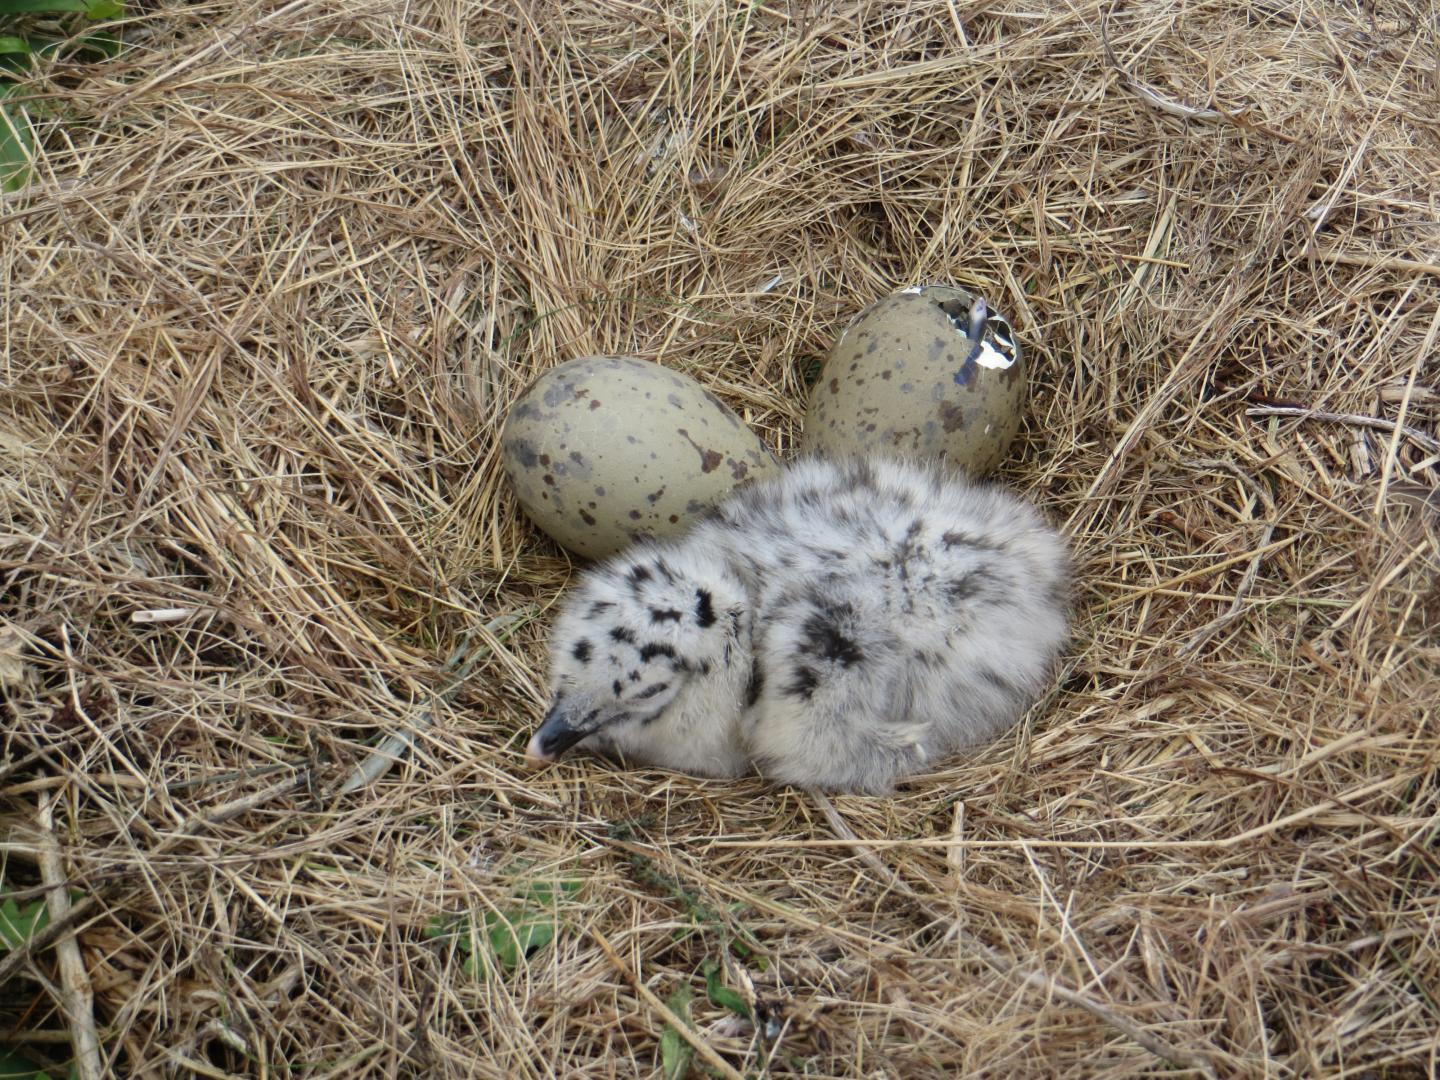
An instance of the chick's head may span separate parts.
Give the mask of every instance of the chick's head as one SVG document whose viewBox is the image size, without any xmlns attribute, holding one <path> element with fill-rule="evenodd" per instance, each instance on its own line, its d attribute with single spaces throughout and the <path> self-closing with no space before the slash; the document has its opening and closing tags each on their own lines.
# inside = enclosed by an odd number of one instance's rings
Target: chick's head
<svg viewBox="0 0 1440 1080">
<path fill-rule="evenodd" d="M 601 748 L 628 741 L 657 719 L 694 683 L 733 663 L 742 608 L 736 584 L 714 568 L 692 565 L 679 552 L 661 553 L 645 547 L 588 571 L 580 585 L 571 592 L 551 634 L 552 701 L 546 716 L 529 744 L 526 756 L 543 762 L 556 759 L 568 749 L 595 735 L 593 744 Z"/>
</svg>

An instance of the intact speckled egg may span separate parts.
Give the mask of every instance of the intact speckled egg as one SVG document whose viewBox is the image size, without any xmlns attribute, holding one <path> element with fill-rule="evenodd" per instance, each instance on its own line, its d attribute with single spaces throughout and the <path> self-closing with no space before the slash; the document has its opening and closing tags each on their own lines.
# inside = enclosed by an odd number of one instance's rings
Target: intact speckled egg
<svg viewBox="0 0 1440 1080">
<path fill-rule="evenodd" d="M 873 304 L 854 318 L 832 349 L 811 394 L 803 429 L 802 450 L 829 454 L 879 452 L 927 460 L 939 459 L 976 476 L 992 469 L 1001 461 L 1018 431 L 1026 386 L 1024 358 L 1007 320 L 989 310 L 982 300 L 962 289 L 943 286 L 913 286 Z"/>
<path fill-rule="evenodd" d="M 593 558 L 612 554 L 640 536 L 670 536 L 684 529 L 739 484 L 776 468 L 776 459 L 751 430 L 713 394 L 688 377 L 634 357 L 592 356 L 566 362 L 540 376 L 512 405 L 501 437 L 500 460 L 523 509 L 539 527 L 568 550 Z"/>
</svg>

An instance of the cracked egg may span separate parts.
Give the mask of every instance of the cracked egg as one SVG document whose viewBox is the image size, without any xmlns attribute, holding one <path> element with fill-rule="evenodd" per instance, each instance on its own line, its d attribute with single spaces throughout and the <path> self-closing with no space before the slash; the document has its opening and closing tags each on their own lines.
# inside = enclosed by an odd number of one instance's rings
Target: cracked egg
<svg viewBox="0 0 1440 1080">
<path fill-rule="evenodd" d="M 1003 317 L 990 311 L 984 301 L 963 289 L 934 285 L 910 287 L 877 301 L 853 319 L 831 351 L 812 390 L 803 428 L 802 450 L 827 454 L 882 452 L 918 460 L 940 460 L 978 477 L 999 464 L 1018 431 L 1026 388 L 1025 362 L 1010 325 Z"/>
<path fill-rule="evenodd" d="M 640 536 L 671 536 L 684 530 L 736 486 L 778 467 L 775 457 L 731 409 L 694 380 L 649 361 L 623 356 L 594 356 L 568 361 L 539 376 L 512 404 L 501 438 L 500 460 L 523 510 L 543 531 L 572 552 L 596 559 L 613 553 Z"/>
</svg>

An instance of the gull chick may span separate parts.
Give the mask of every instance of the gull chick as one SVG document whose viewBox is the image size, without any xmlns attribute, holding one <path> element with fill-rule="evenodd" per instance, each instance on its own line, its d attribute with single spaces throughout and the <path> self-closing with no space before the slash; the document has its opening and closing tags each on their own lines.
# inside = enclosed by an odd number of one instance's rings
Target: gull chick
<svg viewBox="0 0 1440 1080">
<path fill-rule="evenodd" d="M 528 747 L 531 759 L 552 760 L 577 744 L 623 759 L 711 777 L 731 777 L 756 772 L 777 782 L 841 792 L 888 793 L 896 781 L 960 748 L 981 743 L 1012 727 L 1050 679 L 1067 635 L 1068 561 L 1064 542 L 1030 505 L 1003 490 L 902 461 L 811 459 L 740 490 L 678 540 L 644 541 L 584 573 L 564 602 L 551 638 L 552 705 Z"/>
</svg>

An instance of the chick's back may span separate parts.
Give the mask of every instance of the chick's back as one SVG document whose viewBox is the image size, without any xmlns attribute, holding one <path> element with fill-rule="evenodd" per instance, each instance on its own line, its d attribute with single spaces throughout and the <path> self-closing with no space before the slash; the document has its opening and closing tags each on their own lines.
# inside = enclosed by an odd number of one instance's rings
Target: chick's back
<svg viewBox="0 0 1440 1080">
<path fill-rule="evenodd" d="M 759 771 L 777 780 L 843 790 L 886 791 L 898 778 L 955 749 L 984 741 L 1013 725 L 1048 679 L 1067 635 L 1068 561 L 1063 542 L 1031 506 L 1009 493 L 901 462 L 809 459 L 795 463 L 779 478 L 738 493 L 688 537 L 687 545 L 716 550 L 745 583 L 753 608 L 753 663 L 749 698 L 740 729 Z"/>
</svg>

